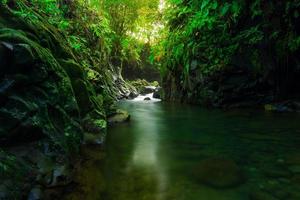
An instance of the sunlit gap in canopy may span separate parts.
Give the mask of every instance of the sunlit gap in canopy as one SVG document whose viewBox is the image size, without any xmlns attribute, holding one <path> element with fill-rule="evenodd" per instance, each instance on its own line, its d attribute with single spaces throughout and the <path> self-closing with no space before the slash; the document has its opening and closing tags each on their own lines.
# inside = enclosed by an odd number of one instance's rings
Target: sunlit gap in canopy
<svg viewBox="0 0 300 200">
<path fill-rule="evenodd" d="M 128 31 L 127 34 L 131 36 L 135 39 L 143 43 L 147 43 L 152 44 L 159 40 L 160 39 L 162 30 L 165 28 L 165 23 L 162 18 L 163 12 L 164 12 L 166 7 L 166 3 L 165 0 L 159 0 L 159 2 L 157 8 L 154 12 L 149 10 L 143 9 L 142 8 L 139 12 L 139 17 L 138 17 L 135 30 L 131 31 Z"/>
</svg>

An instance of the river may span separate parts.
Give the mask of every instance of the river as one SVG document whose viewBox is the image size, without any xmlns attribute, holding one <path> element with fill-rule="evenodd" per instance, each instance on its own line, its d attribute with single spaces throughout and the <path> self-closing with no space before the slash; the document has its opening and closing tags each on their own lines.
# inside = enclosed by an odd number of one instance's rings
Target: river
<svg viewBox="0 0 300 200">
<path fill-rule="evenodd" d="M 97 194 L 90 199 L 119 200 L 245 200 L 251 199 L 256 200 L 288 199 L 295 200 L 300 199 L 300 118 L 299 114 L 272 113 L 263 111 L 249 109 L 224 111 L 216 109 L 205 109 L 198 106 L 172 104 L 155 101 L 123 101 L 118 105 L 123 109 L 127 110 L 131 115 L 131 121 L 126 123 L 115 126 L 109 129 L 103 157 L 100 162 L 96 163 L 88 175 L 98 178 L 95 174 L 101 174 L 101 184 L 94 186 L 94 190 L 88 191 Z M 200 178 L 198 174 L 203 168 L 199 167 L 202 161 L 214 159 L 221 164 L 220 169 L 230 170 L 231 163 L 243 173 L 243 181 L 223 188 L 208 184 Z M 208 179 L 217 177 L 208 173 Z M 223 180 L 212 180 L 216 182 Z M 239 172 L 235 176 L 240 176 Z M 99 190 L 98 194 L 95 190 Z"/>
</svg>

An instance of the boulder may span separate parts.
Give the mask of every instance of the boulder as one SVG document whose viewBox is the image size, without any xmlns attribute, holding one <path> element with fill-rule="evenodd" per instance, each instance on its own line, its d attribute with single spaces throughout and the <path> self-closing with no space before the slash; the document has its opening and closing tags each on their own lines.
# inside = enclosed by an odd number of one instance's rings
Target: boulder
<svg viewBox="0 0 300 200">
<path fill-rule="evenodd" d="M 146 97 L 145 99 L 144 97 L 144 101 L 150 101 L 152 99 L 150 97 Z"/>
<path fill-rule="evenodd" d="M 221 158 L 210 158 L 200 161 L 200 162 L 195 169 L 195 177 L 202 183 L 215 188 L 228 188 L 237 186 L 241 184 L 245 181 L 243 174 L 241 170 L 233 160 Z"/>
<path fill-rule="evenodd" d="M 131 91 L 128 97 L 129 99 L 133 99 L 137 97 L 138 97 L 139 93 L 138 95 L 138 92 L 135 91 Z"/>
<path fill-rule="evenodd" d="M 162 88 L 161 87 L 157 87 L 154 92 L 153 94 L 153 98 L 160 99 L 161 99 Z"/>
</svg>

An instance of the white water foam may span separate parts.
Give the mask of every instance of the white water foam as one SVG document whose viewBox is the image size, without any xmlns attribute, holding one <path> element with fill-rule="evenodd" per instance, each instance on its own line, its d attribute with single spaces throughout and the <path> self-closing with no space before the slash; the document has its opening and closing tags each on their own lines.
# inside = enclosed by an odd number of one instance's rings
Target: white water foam
<svg viewBox="0 0 300 200">
<path fill-rule="evenodd" d="M 144 95 L 140 95 L 137 97 L 129 101 L 136 101 L 151 102 L 157 102 L 161 101 L 161 99 L 153 98 L 153 93 L 149 93 L 151 94 Z M 143 100 L 146 98 L 150 98 L 150 100 Z"/>
</svg>

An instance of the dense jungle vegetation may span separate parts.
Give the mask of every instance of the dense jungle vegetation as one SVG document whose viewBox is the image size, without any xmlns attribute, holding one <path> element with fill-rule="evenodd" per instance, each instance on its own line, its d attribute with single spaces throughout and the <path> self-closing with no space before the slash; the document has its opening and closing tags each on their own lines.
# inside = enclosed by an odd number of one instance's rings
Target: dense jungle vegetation
<svg viewBox="0 0 300 200">
<path fill-rule="evenodd" d="M 130 116 L 127 112 L 117 108 L 116 104 L 117 100 L 134 98 L 143 92 L 143 87 L 150 85 L 147 81 L 157 81 L 151 84 L 156 87 L 157 96 L 166 101 L 172 101 L 224 108 L 264 106 L 268 111 L 299 111 L 300 85 L 300 0 L 277 1 L 273 0 L 142 0 L 1 0 L 0 9 L 0 199 L 23 199 L 31 195 L 30 190 L 37 185 L 47 189 L 69 184 L 72 177 L 64 174 L 66 170 L 76 168 L 74 163 L 78 163 L 81 144 L 103 144 L 108 124 L 128 120 Z M 67 178 L 58 180 L 62 175 Z M 163 88 L 157 87 L 159 82 Z M 55 176 L 53 171 L 60 175 Z M 135 80 L 140 78 L 148 80 Z M 32 197 L 28 199 L 39 199 Z"/>
<path fill-rule="evenodd" d="M 299 97 L 299 84 L 298 80 L 299 72 L 299 1 L 265 1 L 261 0 L 249 1 L 212 1 L 208 0 L 198 1 L 187 1 L 175 0 L 170 2 L 170 7 L 166 12 L 167 30 L 165 37 L 155 49 L 156 58 L 162 62 L 160 69 L 163 75 L 166 92 L 166 98 L 170 99 L 216 106 L 237 102 L 250 105 Z"/>
</svg>

